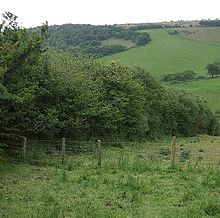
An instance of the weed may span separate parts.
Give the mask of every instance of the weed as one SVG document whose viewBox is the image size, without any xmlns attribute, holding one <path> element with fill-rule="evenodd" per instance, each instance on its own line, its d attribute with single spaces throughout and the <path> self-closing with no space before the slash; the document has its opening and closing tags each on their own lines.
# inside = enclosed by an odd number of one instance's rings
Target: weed
<svg viewBox="0 0 220 218">
<path fill-rule="evenodd" d="M 179 159 L 180 157 L 180 162 L 185 162 L 185 161 L 190 159 L 190 150 L 184 150 L 180 152 Z"/>
<path fill-rule="evenodd" d="M 215 202 L 210 202 L 205 206 L 204 211 L 205 213 L 210 216 L 216 216 L 220 217 L 220 204 L 219 204 Z"/>
<path fill-rule="evenodd" d="M 160 149 L 160 153 L 161 155 L 166 157 L 170 155 L 170 153 L 171 153 L 169 148 L 164 147 Z"/>
<path fill-rule="evenodd" d="M 197 151 L 200 152 L 205 152 L 205 150 L 201 148 Z"/>
</svg>

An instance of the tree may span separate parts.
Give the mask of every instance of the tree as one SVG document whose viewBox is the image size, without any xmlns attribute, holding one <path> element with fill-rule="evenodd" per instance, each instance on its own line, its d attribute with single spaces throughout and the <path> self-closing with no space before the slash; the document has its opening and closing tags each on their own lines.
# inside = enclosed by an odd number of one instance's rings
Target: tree
<svg viewBox="0 0 220 218">
<path fill-rule="evenodd" d="M 219 76 L 220 74 L 220 66 L 216 63 L 212 63 L 214 64 L 209 64 L 207 65 L 206 70 L 207 70 L 209 75 L 213 78 L 215 76 Z"/>
<path fill-rule="evenodd" d="M 43 112 L 36 107 L 38 96 L 43 94 L 46 80 L 48 76 L 45 64 L 46 58 L 44 55 L 46 50 L 43 42 L 45 38 L 47 29 L 47 24 L 43 25 L 40 32 L 29 32 L 25 29 L 18 26 L 17 20 L 17 16 L 9 12 L 5 12 L 3 15 L 3 21 L 0 26 L 1 27 L 0 32 L 0 87 L 1 92 L 0 97 L 0 129 L 3 131 L 15 130 L 17 131 L 28 130 L 31 132 L 39 131 L 44 125 L 44 117 Z"/>
<path fill-rule="evenodd" d="M 141 33 L 143 34 L 139 34 L 136 38 L 136 42 L 135 40 L 136 44 L 137 45 L 145 45 L 146 44 L 151 40 L 149 34 L 145 33 Z"/>
<path fill-rule="evenodd" d="M 93 58 L 79 56 L 75 57 L 67 53 L 48 50 L 45 48 L 44 41 L 47 25 L 42 26 L 40 31 L 29 32 L 17 25 L 15 16 L 8 12 L 1 26 L 0 39 L 1 44 L 0 53 L 0 132 L 18 131 L 24 134 L 47 137 L 58 136 L 70 136 L 77 139 L 112 138 L 138 140 L 148 137 L 154 137 L 164 134 L 180 133 L 186 135 L 198 133 L 207 128 L 206 124 L 210 113 L 200 100 L 183 93 L 175 93 L 164 87 L 154 80 L 152 76 L 143 69 L 127 67 L 115 62 L 109 64 L 105 64 Z"/>
<path fill-rule="evenodd" d="M 164 75 L 162 79 L 160 80 L 165 82 L 178 81 L 187 81 L 195 79 L 196 73 L 192 70 L 185 70 L 185 71 L 178 73 Z"/>
</svg>

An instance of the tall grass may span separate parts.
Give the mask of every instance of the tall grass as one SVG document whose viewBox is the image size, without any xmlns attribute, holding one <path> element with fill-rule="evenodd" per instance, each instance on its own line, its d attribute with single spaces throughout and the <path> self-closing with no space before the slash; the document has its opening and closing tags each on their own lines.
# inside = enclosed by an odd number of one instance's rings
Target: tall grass
<svg viewBox="0 0 220 218">
<path fill-rule="evenodd" d="M 33 164 L 15 163 L 8 161 L 2 161 L 0 167 L 0 217 L 207 217 L 211 216 L 220 217 L 220 200 L 219 196 L 220 180 L 220 171 L 218 166 L 211 165 L 207 166 L 190 161 L 180 163 L 174 168 L 170 168 L 170 161 L 160 154 L 161 147 L 169 147 L 166 140 L 139 145 L 141 147 L 134 154 L 129 147 L 125 148 L 123 155 L 117 156 L 113 149 L 107 150 L 103 158 L 103 164 L 101 168 L 91 162 L 91 160 L 88 156 L 77 158 L 79 155 L 71 156 L 62 165 L 61 162 L 48 162 L 41 166 Z M 178 150 L 180 147 L 195 146 L 196 151 L 199 148 L 204 150 L 204 159 L 208 160 L 213 158 L 209 155 L 208 150 L 217 147 L 216 154 L 220 155 L 219 146 L 220 138 L 214 138 L 214 141 L 208 148 L 207 145 L 213 138 L 201 136 L 198 141 L 193 138 L 178 139 Z M 191 149 L 192 153 L 196 153 L 194 149 Z"/>
</svg>

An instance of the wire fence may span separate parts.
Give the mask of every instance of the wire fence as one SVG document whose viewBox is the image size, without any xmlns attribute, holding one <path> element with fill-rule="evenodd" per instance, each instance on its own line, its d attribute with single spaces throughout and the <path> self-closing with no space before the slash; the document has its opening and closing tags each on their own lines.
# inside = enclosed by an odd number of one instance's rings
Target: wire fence
<svg viewBox="0 0 220 218">
<path fill-rule="evenodd" d="M 24 160 L 34 163 L 63 163 L 69 160 L 82 160 L 89 164 L 99 166 L 105 165 L 110 163 L 129 162 L 136 160 L 145 161 L 156 161 L 165 164 L 170 164 L 173 166 L 190 162 L 201 165 L 220 166 L 220 148 L 218 152 L 214 151 L 206 151 L 202 149 L 193 150 L 176 143 L 176 138 L 174 137 L 168 146 L 156 146 L 155 144 L 150 146 L 145 143 L 129 142 L 105 141 L 77 141 L 63 138 L 59 140 L 33 140 L 24 138 L 22 142 L 18 146 L 14 146 L 9 145 L 8 148 L 16 150 L 16 155 L 20 155 Z"/>
</svg>

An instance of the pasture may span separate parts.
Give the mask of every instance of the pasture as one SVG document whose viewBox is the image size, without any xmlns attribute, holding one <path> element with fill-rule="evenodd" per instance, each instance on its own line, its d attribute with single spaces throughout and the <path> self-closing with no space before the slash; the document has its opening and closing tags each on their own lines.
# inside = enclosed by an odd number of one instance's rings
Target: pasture
<svg viewBox="0 0 220 218">
<path fill-rule="evenodd" d="M 137 47 L 124 52 L 102 58 L 107 62 L 115 60 L 131 66 L 139 66 L 144 68 L 148 71 L 159 80 L 165 74 L 180 72 L 186 70 L 193 70 L 199 76 L 207 76 L 207 72 L 205 68 L 207 64 L 212 63 L 220 58 L 220 42 L 219 38 L 220 32 L 220 28 L 216 27 L 198 28 L 199 27 L 191 28 L 187 28 L 163 29 L 147 30 L 153 40 L 150 43 L 143 47 Z M 219 87 L 220 80 L 216 79 L 212 80 L 210 79 L 175 85 L 176 88 L 183 89 L 200 96 L 205 100 L 206 100 L 211 109 L 215 111 L 220 109 L 220 104 L 218 98 L 220 92 Z M 180 34 L 174 35 L 168 34 L 174 30 L 178 30 Z"/>
<path fill-rule="evenodd" d="M 220 217 L 220 176 L 219 172 L 220 150 L 220 137 L 199 136 L 191 138 L 179 138 L 177 141 L 177 162 L 174 168 L 170 166 L 170 155 L 168 151 L 170 148 L 170 138 L 144 143 L 137 143 L 126 145 L 120 148 L 103 148 L 102 153 L 102 167 L 97 166 L 96 159 L 93 154 L 84 154 L 68 155 L 64 164 L 62 164 L 59 158 L 48 159 L 44 160 L 39 158 L 37 162 L 31 159 L 25 162 L 17 158 L 2 159 L 0 167 L 0 217 L 112 217 Z"/>
<path fill-rule="evenodd" d="M 172 73 L 180 72 L 186 70 L 193 70 L 199 75 L 205 76 L 207 73 L 205 69 L 208 63 L 212 63 L 217 60 L 220 56 L 220 42 L 218 41 L 212 44 L 212 40 L 208 38 L 209 33 L 205 34 L 203 30 L 199 35 L 202 35 L 200 40 L 195 40 L 198 34 L 199 33 L 195 32 L 197 35 L 190 34 L 190 37 L 186 37 L 183 33 L 175 35 L 171 35 L 168 33 L 174 30 L 183 31 L 183 29 L 174 28 L 176 29 L 163 29 L 147 30 L 153 40 L 145 46 L 139 47 L 134 48 L 124 52 L 108 56 L 103 58 L 104 61 L 119 61 L 124 64 L 131 66 L 138 66 L 143 68 L 150 72 L 154 76 L 158 78 L 165 74 Z M 219 28 L 213 28 L 217 33 L 219 34 Z M 188 28 L 189 31 L 191 31 L 195 28 Z M 205 30 L 210 31 L 210 27 Z"/>
<path fill-rule="evenodd" d="M 220 103 L 219 99 L 220 89 L 220 78 L 216 78 L 214 79 L 202 80 L 198 81 L 182 83 L 182 84 L 175 85 L 175 88 L 180 89 L 186 90 L 196 95 L 202 96 L 202 98 L 206 101 L 208 105 L 212 110 L 216 111 L 220 110 Z"/>
</svg>

